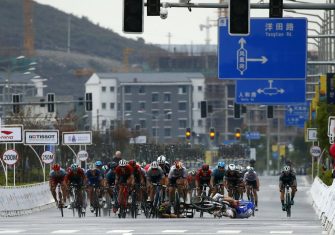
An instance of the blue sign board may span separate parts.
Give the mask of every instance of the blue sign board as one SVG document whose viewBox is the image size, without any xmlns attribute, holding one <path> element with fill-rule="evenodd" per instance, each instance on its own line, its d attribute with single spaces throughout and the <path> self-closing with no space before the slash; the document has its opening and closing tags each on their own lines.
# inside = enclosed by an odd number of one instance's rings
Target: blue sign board
<svg viewBox="0 0 335 235">
<path fill-rule="evenodd" d="M 247 36 L 234 36 L 229 34 L 228 29 L 228 18 L 219 18 L 218 69 L 218 78 L 223 79 L 305 79 L 307 66 L 307 18 L 254 18 L 250 19 L 250 34 Z"/>
<path fill-rule="evenodd" d="M 245 137 L 246 135 L 246 139 L 255 140 L 259 140 L 260 138 L 260 133 L 258 132 L 246 132 Z"/>
<path fill-rule="evenodd" d="M 280 105 L 284 104 L 303 103 L 305 102 L 305 93 L 306 88 L 305 84 L 305 80 L 237 80 L 235 88 L 236 90 L 235 95 L 235 99 L 236 103 L 243 104 L 273 104 Z"/>
<path fill-rule="evenodd" d="M 285 125 L 288 126 L 295 126 L 303 128 L 304 126 L 304 124 L 308 117 L 308 107 L 310 107 L 306 104 L 303 104 L 299 105 L 290 105 L 286 106 L 285 119 Z"/>
</svg>

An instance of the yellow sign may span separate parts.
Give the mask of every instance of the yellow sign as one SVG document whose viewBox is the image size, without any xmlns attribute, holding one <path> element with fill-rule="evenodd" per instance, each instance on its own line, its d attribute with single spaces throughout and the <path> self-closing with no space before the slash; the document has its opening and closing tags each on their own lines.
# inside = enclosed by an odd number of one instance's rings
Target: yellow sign
<svg viewBox="0 0 335 235">
<path fill-rule="evenodd" d="M 284 145 L 280 145 L 279 152 L 280 157 L 284 157 L 286 153 L 286 146 Z"/>
<path fill-rule="evenodd" d="M 327 86 L 327 79 L 326 75 L 321 75 L 320 78 L 320 96 L 326 96 Z"/>
<path fill-rule="evenodd" d="M 278 152 L 278 145 L 272 145 L 272 152 Z"/>
</svg>

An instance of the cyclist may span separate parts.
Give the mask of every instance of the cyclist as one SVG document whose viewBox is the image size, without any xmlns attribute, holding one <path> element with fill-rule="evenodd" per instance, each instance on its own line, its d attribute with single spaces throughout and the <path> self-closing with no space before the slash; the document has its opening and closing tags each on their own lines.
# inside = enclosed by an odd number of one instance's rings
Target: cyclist
<svg viewBox="0 0 335 235">
<path fill-rule="evenodd" d="M 80 200 L 83 200 L 80 203 L 82 207 L 83 212 L 85 212 L 85 210 L 86 206 L 84 205 L 83 194 L 82 189 L 86 180 L 86 177 L 83 169 L 79 167 L 76 163 L 74 163 L 68 168 L 67 173 L 65 179 L 65 180 L 67 187 L 68 188 L 69 188 L 74 185 L 75 185 L 80 188 L 78 198 L 80 198 Z M 70 202 L 68 208 L 71 209 L 73 208 L 74 194 L 73 196 L 71 190 L 70 192 Z"/>
<path fill-rule="evenodd" d="M 166 162 L 166 157 L 164 155 L 160 155 L 157 159 L 157 162 L 162 169 L 164 173 L 165 176 L 169 176 L 168 175 L 170 171 L 170 167 L 171 168 L 169 163 L 168 162 L 167 160 Z"/>
<path fill-rule="evenodd" d="M 225 185 L 228 191 L 228 196 L 233 197 L 237 197 L 237 196 L 239 197 L 234 199 L 239 199 L 241 196 L 243 192 L 244 188 L 243 177 L 240 171 L 237 169 L 236 168 L 235 164 L 229 164 L 228 166 L 228 170 L 226 171 L 225 180 Z M 234 188 L 236 191 L 237 189 L 237 195 L 233 195 Z"/>
<path fill-rule="evenodd" d="M 90 202 L 90 209 L 93 213 L 94 209 L 94 208 L 92 204 L 93 200 L 93 187 L 101 187 L 103 178 L 102 173 L 98 168 L 98 167 L 102 166 L 102 162 L 100 161 L 96 161 L 95 163 L 95 167 L 94 169 L 90 169 L 86 172 L 86 176 L 88 181 L 87 189 Z M 99 197 L 101 197 L 100 192 L 99 193 Z"/>
<path fill-rule="evenodd" d="M 52 167 L 52 169 L 49 175 L 49 184 L 50 190 L 55 201 L 58 207 L 61 202 L 58 202 L 56 195 L 56 188 L 58 184 L 60 184 L 63 195 L 63 203 L 67 202 L 66 201 L 67 195 L 65 180 L 66 173 L 64 169 L 60 167 L 60 165 L 56 163 Z"/>
<path fill-rule="evenodd" d="M 147 183 L 147 187 L 148 191 L 147 191 L 149 196 L 147 201 L 152 202 L 154 197 L 155 192 L 154 191 L 153 183 L 158 184 L 156 183 L 160 183 L 162 178 L 163 178 L 164 174 L 163 170 L 161 168 L 156 161 L 153 161 L 150 166 L 146 175 Z"/>
<path fill-rule="evenodd" d="M 279 178 L 279 182 L 280 198 L 282 205 L 282 210 L 285 211 L 286 207 L 285 209 L 284 200 L 285 186 L 288 185 L 290 186 L 292 190 L 291 195 L 291 205 L 294 205 L 294 197 L 297 190 L 297 184 L 296 177 L 294 173 L 292 173 L 291 168 L 290 166 L 284 166 L 283 170 Z"/>
<path fill-rule="evenodd" d="M 128 189 L 131 189 L 132 188 L 134 184 L 134 180 L 133 169 L 127 162 L 127 161 L 123 159 L 119 161 L 119 165 L 116 167 L 115 172 L 115 185 L 119 188 L 118 193 L 118 204 L 119 206 L 121 201 L 122 203 L 123 195 L 122 196 L 123 189 L 122 191 L 123 188 L 128 186 Z M 124 200 L 126 201 L 129 199 L 127 198 Z M 128 190 L 129 193 L 130 190 Z"/>
<path fill-rule="evenodd" d="M 138 201 L 141 201 L 142 197 L 141 189 L 140 187 L 145 185 L 145 177 L 146 173 L 144 169 L 142 172 L 142 168 L 137 164 L 135 160 L 130 160 L 128 164 L 131 168 L 132 166 L 132 170 L 134 178 L 134 190 L 136 190 L 137 198 Z"/>
<path fill-rule="evenodd" d="M 116 188 L 114 188 L 115 184 L 116 175 L 115 170 L 118 164 L 117 163 L 112 161 L 108 165 L 109 170 L 107 172 L 105 177 L 106 181 L 106 186 L 108 186 L 107 191 L 110 196 L 113 200 L 116 199 L 112 196 L 116 194 L 113 193 L 116 192 Z M 116 200 L 113 209 L 114 214 L 117 210 L 117 203 Z"/>
<path fill-rule="evenodd" d="M 251 186 L 252 188 L 252 192 L 249 192 L 249 187 L 247 187 L 247 196 L 249 193 L 253 193 L 254 197 L 255 207 L 256 212 L 258 209 L 258 198 L 257 191 L 259 191 L 259 179 L 257 174 L 253 167 L 247 167 L 248 169 L 244 176 L 244 181 L 246 186 Z M 248 198 L 249 200 L 251 199 L 249 198 Z"/>
<path fill-rule="evenodd" d="M 212 172 L 209 168 L 209 165 L 207 164 L 203 164 L 201 169 L 199 169 L 196 175 L 196 185 L 198 196 L 202 195 L 201 194 L 202 189 L 204 186 L 205 185 L 210 186 L 210 182 Z M 211 187 L 210 187 L 209 192 L 211 192 Z"/>
<path fill-rule="evenodd" d="M 195 196 L 196 182 L 196 177 L 197 173 L 196 170 L 191 170 L 193 171 L 189 171 L 187 177 L 188 188 L 188 192 L 190 196 L 191 197 Z"/>
<path fill-rule="evenodd" d="M 220 191 L 222 195 L 223 193 L 224 195 L 224 185 L 225 169 L 225 163 L 223 162 L 218 162 L 217 166 L 213 171 L 211 175 L 210 185 L 212 189 L 212 193 L 211 195 L 213 196 Z M 221 188 L 220 189 L 220 190 L 217 189 Z"/>
<path fill-rule="evenodd" d="M 173 166 L 171 168 L 168 176 L 169 184 L 169 198 L 170 202 L 173 202 L 173 198 L 177 185 L 181 185 L 183 187 L 183 191 L 181 193 L 180 202 L 183 203 L 186 195 L 187 183 L 187 173 L 186 169 L 181 162 L 177 160 Z"/>
</svg>

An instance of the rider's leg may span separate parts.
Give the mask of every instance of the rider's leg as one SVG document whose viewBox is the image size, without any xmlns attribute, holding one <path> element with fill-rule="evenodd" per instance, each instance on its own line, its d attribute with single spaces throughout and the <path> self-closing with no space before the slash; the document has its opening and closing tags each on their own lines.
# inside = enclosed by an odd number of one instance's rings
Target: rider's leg
<svg viewBox="0 0 335 235">
<path fill-rule="evenodd" d="M 53 197 L 56 203 L 58 203 L 57 197 L 56 194 L 56 186 L 55 182 L 51 181 L 49 183 L 50 190 Z"/>
</svg>

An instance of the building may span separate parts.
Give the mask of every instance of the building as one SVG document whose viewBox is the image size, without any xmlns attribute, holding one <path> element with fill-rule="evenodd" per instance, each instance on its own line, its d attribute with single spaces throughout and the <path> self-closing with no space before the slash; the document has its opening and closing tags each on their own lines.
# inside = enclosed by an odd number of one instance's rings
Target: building
<svg viewBox="0 0 335 235">
<path fill-rule="evenodd" d="M 205 122 L 200 116 L 200 101 L 204 100 L 205 88 L 205 77 L 200 73 L 94 73 L 85 84 L 86 93 L 92 93 L 93 109 L 91 115 L 91 128 L 94 130 L 105 131 L 109 129 L 117 128 L 120 122 L 131 130 L 139 130 L 142 135 L 147 135 L 149 142 L 166 143 L 173 143 L 185 141 L 185 131 L 187 127 L 191 128 L 193 136 L 192 143 L 203 143 L 206 130 L 205 127 Z"/>
</svg>

